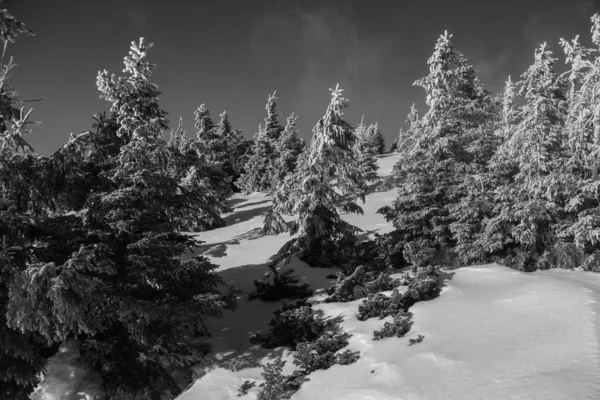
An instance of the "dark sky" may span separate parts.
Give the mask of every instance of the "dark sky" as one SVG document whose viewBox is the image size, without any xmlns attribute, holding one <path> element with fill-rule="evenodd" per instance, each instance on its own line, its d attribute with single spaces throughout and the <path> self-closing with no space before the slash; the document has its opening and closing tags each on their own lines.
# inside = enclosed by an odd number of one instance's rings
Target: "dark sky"
<svg viewBox="0 0 600 400">
<path fill-rule="evenodd" d="M 425 111 L 424 90 L 411 84 L 428 73 L 426 62 L 440 34 L 447 30 L 454 35 L 453 43 L 475 67 L 488 89 L 498 92 L 509 74 L 517 78 L 533 60 L 533 50 L 547 40 L 564 69 L 564 60 L 557 40 L 581 35 L 584 43 L 589 43 L 590 16 L 600 11 L 598 2 L 587 0 L 438 0 L 319 0 L 7 0 L 12 14 L 36 33 L 36 37 L 21 37 L 7 49 L 18 64 L 11 81 L 23 100 L 43 98 L 42 102 L 25 104 L 34 108 L 34 119 L 42 122 L 28 139 L 37 152 L 48 155 L 63 145 L 71 132 L 77 133 L 91 128 L 93 114 L 110 108 L 110 103 L 99 99 L 95 83 L 98 70 L 106 69 L 121 75 L 123 57 L 128 53 L 130 42 L 142 36 L 156 45 L 149 53 L 150 61 L 158 64 L 153 80 L 163 93 L 160 100 L 174 127 L 181 115 L 189 135 L 194 135 L 193 110 L 204 102 L 217 122 L 220 111 L 227 110 L 234 128 L 242 129 L 246 137 L 252 137 L 265 116 L 264 108 L 268 94 L 277 90 L 281 124 L 293 110 L 299 115 L 300 136 L 310 139 L 312 127 L 324 113 L 330 98 L 329 89 L 339 83 L 351 104 L 345 114 L 350 124 L 357 124 L 364 113 L 366 123 L 379 122 L 389 144 L 395 139 L 413 101 L 421 111 Z"/>
</svg>

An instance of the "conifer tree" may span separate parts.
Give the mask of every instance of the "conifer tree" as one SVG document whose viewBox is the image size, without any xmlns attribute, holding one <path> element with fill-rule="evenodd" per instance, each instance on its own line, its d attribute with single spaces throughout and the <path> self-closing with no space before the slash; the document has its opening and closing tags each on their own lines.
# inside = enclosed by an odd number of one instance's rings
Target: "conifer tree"
<svg viewBox="0 0 600 400">
<path fill-rule="evenodd" d="M 400 130 L 398 140 L 398 152 L 399 152 L 405 155 L 411 154 L 410 153 L 415 146 L 421 133 L 421 119 L 417 109 L 413 103 L 405 121 L 409 126 L 405 132 L 403 129 Z"/>
<path fill-rule="evenodd" d="M 191 188 L 175 176 L 169 167 L 170 157 L 169 145 L 162 140 L 162 132 L 168 125 L 166 114 L 159 106 L 157 86 L 149 81 L 154 66 L 145 59 L 150 48 L 141 38 L 138 44 L 133 41 L 129 56 L 125 58 L 126 77 L 117 77 L 105 71 L 99 72 L 97 81 L 101 96 L 111 102 L 118 127 L 115 134 L 125 142 L 103 167 L 112 187 L 92 192 L 81 209 L 61 218 L 60 251 L 53 262 L 42 265 L 31 264 L 17 278 L 7 316 L 12 326 L 26 332 L 38 332 L 54 342 L 76 336 L 81 343 L 82 362 L 101 372 L 107 399 L 166 399 L 175 397 L 179 390 L 165 368 L 172 366 L 189 366 L 201 359 L 208 349 L 193 345 L 185 338 L 191 326 L 201 335 L 207 332 L 205 319 L 222 316 L 223 310 L 234 307 L 234 294 L 219 291 L 223 281 L 211 272 L 217 267 L 201 256 L 183 262 L 180 257 L 189 248 L 197 244 L 193 239 L 175 232 L 179 222 L 186 216 L 197 218 L 207 200 L 202 197 L 203 188 Z M 97 142 L 92 137 L 88 154 L 98 154 Z M 75 151 L 74 145 L 65 150 Z"/>
<path fill-rule="evenodd" d="M 569 197 L 562 172 L 565 168 L 567 152 L 564 128 L 567 112 L 568 82 L 554 71 L 555 57 L 544 42 L 535 52 L 535 61 L 523 75 L 517 85 L 525 103 L 517 114 L 513 112 L 510 99 L 512 89 L 509 81 L 505 94 L 503 123 L 509 126 L 505 131 L 504 143 L 500 146 L 491 163 L 491 172 L 495 177 L 497 187 L 494 194 L 494 216 L 485 220 L 483 234 L 477 245 L 511 267 L 526 271 L 549 267 L 548 261 L 554 246 L 561 247 L 556 232 L 557 223 L 563 218 L 563 208 Z"/>
<path fill-rule="evenodd" d="M 570 43 L 562 38 L 560 42 L 566 56 L 566 61 L 572 67 L 568 72 L 569 90 L 567 95 L 569 102 L 568 114 L 565 124 L 565 139 L 567 143 L 567 160 L 563 172 L 566 190 L 569 194 L 569 199 L 564 209 L 566 215 L 560 226 L 557 234 L 563 242 L 572 243 L 581 259 L 568 263 L 567 267 L 582 267 L 587 270 L 600 271 L 600 234 L 599 214 L 600 202 L 598 198 L 600 155 L 600 92 L 599 88 L 600 78 L 600 15 L 596 14 L 591 17 L 591 40 L 593 47 L 589 48 L 580 44 L 578 35 Z"/>
<path fill-rule="evenodd" d="M 198 199 L 202 199 L 202 206 L 197 213 L 191 213 L 180 219 L 175 219 L 178 231 L 203 231 L 225 226 L 225 221 L 221 215 L 232 210 L 227 204 L 227 199 L 231 196 L 230 177 L 222 166 L 223 162 L 210 162 L 203 150 L 202 143 L 191 139 L 183 130 L 181 119 L 178 128 L 171 132 L 171 137 L 167 147 L 168 157 L 167 165 L 172 177 L 177 178 L 182 186 L 190 193 L 197 193 Z"/>
<path fill-rule="evenodd" d="M 284 182 L 286 177 L 290 176 L 295 171 L 299 156 L 306 146 L 303 140 L 298 137 L 297 122 L 298 117 L 293 113 L 287 118 L 285 127 L 281 134 L 280 138 L 275 143 L 275 153 L 277 157 L 276 161 L 270 166 L 271 170 L 268 174 L 273 177 L 272 187 L 276 188 Z"/>
<path fill-rule="evenodd" d="M 378 154 L 384 154 L 386 146 L 385 143 L 385 139 L 382 132 L 377 123 L 371 125 L 367 128 L 367 132 L 366 134 L 369 139 L 373 144 Z"/>
<path fill-rule="evenodd" d="M 31 154 L 32 149 L 24 137 L 30 131 L 30 119 L 31 111 L 25 113 L 14 106 L 18 103 L 17 91 L 8 86 L 7 75 L 15 65 L 11 56 L 9 63 L 0 65 L 0 216 L 0 398 L 14 400 L 26 400 L 39 380 L 39 375 L 45 364 L 44 355 L 49 356 L 52 351 L 47 340 L 35 332 L 22 332 L 10 326 L 7 320 L 7 311 L 11 295 L 10 290 L 15 277 L 27 268 L 28 264 L 36 261 L 32 243 L 38 238 L 37 219 L 32 219 L 28 212 L 38 209 L 35 193 L 31 173 L 40 164 L 37 156 Z M 14 43 L 18 35 L 33 35 L 26 25 L 16 20 L 6 9 L 4 1 L 0 1 L 0 37 L 3 41 L 2 62 L 4 62 L 8 42 Z"/>
<path fill-rule="evenodd" d="M 210 116 L 210 111 L 206 108 L 205 104 L 201 104 L 194 112 L 195 120 L 195 127 L 197 131 L 196 135 L 197 139 L 197 146 L 199 152 L 208 164 L 219 165 L 222 155 L 222 144 L 216 131 L 216 127 Z"/>
<path fill-rule="evenodd" d="M 222 164 L 223 172 L 229 177 L 231 182 L 230 186 L 232 193 L 237 187 L 235 184 L 241 175 L 238 172 L 240 168 L 239 162 L 236 158 L 238 151 L 238 147 L 242 145 L 243 141 L 243 137 L 240 130 L 233 129 L 229 120 L 227 111 L 223 111 L 220 115 L 220 120 L 216 127 L 215 126 L 217 136 L 219 137 L 222 144 L 222 153 L 220 157 Z"/>
<path fill-rule="evenodd" d="M 313 137 L 309 148 L 301 156 L 295 174 L 284 182 L 275 195 L 276 203 L 278 207 L 275 211 L 283 214 L 298 215 L 298 219 L 291 230 L 291 234 L 298 233 L 298 237 L 287 243 L 279 253 L 280 258 L 295 255 L 313 267 L 337 265 L 344 262 L 344 249 L 353 244 L 356 239 L 355 234 L 361 230 L 349 224 L 341 219 L 337 210 L 355 213 L 362 213 L 362 208 L 355 202 L 359 197 L 364 201 L 366 189 L 366 182 L 354 157 L 352 149 L 356 140 L 352 127 L 343 119 L 343 109 L 347 107 L 347 101 L 342 95 L 342 91 L 338 86 L 332 91 L 332 99 L 323 118 L 319 120 L 313 129 Z"/>
<path fill-rule="evenodd" d="M 454 256 L 453 248 L 456 242 L 455 235 L 449 227 L 456 221 L 452 214 L 452 207 L 458 203 L 465 194 L 461 184 L 467 175 L 473 174 L 470 168 L 475 156 L 468 146 L 473 140 L 473 132 L 478 130 L 490 117 L 491 98 L 462 54 L 454 48 L 450 40 L 452 36 L 446 32 L 437 41 L 433 55 L 428 60 L 430 74 L 414 83 L 425 89 L 427 96 L 426 101 L 429 109 L 419 124 L 419 132 L 414 148 L 398 166 L 403 182 L 399 187 L 398 196 L 391 207 L 385 207 L 378 211 L 397 228 L 394 235 L 404 249 L 404 258 L 415 267 L 453 262 Z"/>
<path fill-rule="evenodd" d="M 377 171 L 379 167 L 375 156 L 379 154 L 379 143 L 372 139 L 375 139 L 371 132 L 375 132 L 374 127 L 369 133 L 369 128 L 366 127 L 362 121 L 355 129 L 354 132 L 356 138 L 353 148 L 354 156 L 364 177 L 367 182 L 372 182 L 378 180 Z M 373 124 L 370 128 L 375 126 Z"/>
<path fill-rule="evenodd" d="M 277 190 L 284 185 L 285 180 L 291 177 L 296 170 L 300 154 L 305 150 L 305 142 L 297 136 L 297 116 L 293 113 L 287 119 L 285 127 L 278 141 L 276 142 L 275 151 L 278 156 L 275 162 L 271 164 L 269 174 L 273 180 L 270 186 Z M 274 196 L 271 207 L 267 210 L 264 223 L 263 230 L 266 234 L 275 235 L 288 231 L 288 226 L 278 211 L 279 208 L 277 196 Z"/>
<path fill-rule="evenodd" d="M 274 189 L 273 184 L 276 180 L 274 176 L 276 169 L 275 163 L 279 156 L 277 153 L 277 143 L 284 129 L 279 123 L 277 119 L 278 115 L 275 93 L 269 97 L 265 108 L 267 112 L 267 118 L 265 118 L 264 125 L 259 125 L 259 130 L 255 137 L 255 141 L 252 150 L 252 154 L 245 167 L 246 173 L 240 177 L 237 185 L 244 193 L 259 192 L 269 192 Z"/>
</svg>

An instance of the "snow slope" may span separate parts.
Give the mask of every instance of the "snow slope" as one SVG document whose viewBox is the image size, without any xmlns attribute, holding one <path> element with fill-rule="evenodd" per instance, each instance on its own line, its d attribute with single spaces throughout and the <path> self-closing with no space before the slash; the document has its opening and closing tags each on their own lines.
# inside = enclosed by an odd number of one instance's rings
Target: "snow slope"
<svg viewBox="0 0 600 400">
<path fill-rule="evenodd" d="M 348 348 L 361 353 L 360 361 L 348 366 L 334 366 L 327 370 L 314 372 L 292 399 L 303 400 L 354 399 L 375 400 L 526 399 L 561 400 L 600 399 L 600 274 L 559 270 L 526 274 L 497 265 L 467 267 L 447 274 L 441 296 L 435 300 L 419 303 L 412 308 L 414 324 L 406 338 L 372 341 L 372 332 L 381 327 L 386 320 L 358 321 L 355 316 L 360 300 L 349 303 L 318 303 L 325 297 L 318 292 L 332 283 L 325 278 L 331 270 L 313 269 L 296 260 L 291 267 L 318 291 L 313 300 L 327 316 L 344 316 L 343 328 L 352 335 Z M 204 363 L 196 366 L 197 380 L 178 400 L 255 399 L 259 389 L 253 388 L 246 396 L 236 397 L 238 389 L 245 380 L 261 382 L 260 365 L 281 357 L 288 361 L 284 373 L 293 371 L 292 353 L 284 349 L 265 350 L 249 344 L 247 335 L 258 330 L 266 330 L 268 321 L 280 303 L 249 302 L 242 297 L 238 310 L 217 321 L 212 321 L 214 354 Z M 263 276 L 268 261 L 290 237 L 286 234 L 277 236 L 262 236 L 260 229 L 269 198 L 255 194 L 238 202 L 227 227 L 195 235 L 205 242 L 201 250 L 217 264 L 223 277 L 243 290 L 251 291 L 253 280 Z M 362 215 L 343 215 L 345 220 L 362 228 L 367 236 L 392 230 L 376 210 L 396 198 L 393 191 L 369 194 Z M 399 156 L 395 154 L 380 157 L 380 176 L 388 175 Z M 408 339 L 425 334 L 425 341 L 408 347 Z"/>
<path fill-rule="evenodd" d="M 600 274 L 557 270 L 526 274 L 498 265 L 473 266 L 447 272 L 441 296 L 431 301 L 418 303 L 412 307 L 414 325 L 406 337 L 372 341 L 372 332 L 391 319 L 359 321 L 355 317 L 360 300 L 349 303 L 323 303 L 322 290 L 333 282 L 325 277 L 335 271 L 324 269 L 314 269 L 295 259 L 290 266 L 300 278 L 318 291 L 312 300 L 328 317 L 343 316 L 343 329 L 352 334 L 348 349 L 362 353 L 358 362 L 348 366 L 334 366 L 327 370 L 314 372 L 292 398 L 296 400 L 485 400 L 539 399 L 544 400 L 600 400 Z M 237 398 L 238 388 L 247 380 L 261 382 L 261 365 L 280 357 L 288 361 L 284 373 L 293 372 L 292 353 L 282 348 L 268 350 L 250 344 L 248 338 L 251 333 L 267 329 L 267 322 L 281 303 L 249 302 L 242 295 L 237 312 L 227 312 L 224 319 L 211 321 L 213 353 L 202 363 L 195 366 L 196 380 L 177 400 L 194 400 L 257 399 L 258 388 L 251 389 L 247 395 Z M 204 254 L 219 266 L 218 273 L 241 290 L 248 292 L 253 289 L 253 280 L 264 276 L 268 262 L 284 243 L 290 239 L 290 235 L 264 236 L 261 229 L 270 198 L 260 194 L 232 199 L 234 212 L 226 217 L 229 226 L 193 235 L 205 242 L 196 252 Z M 362 215 L 343 215 L 347 221 L 362 228 L 364 236 L 388 232 L 392 229 L 375 210 L 394 201 L 396 190 L 369 194 Z M 38 400 L 62 399 L 61 392 L 77 394 L 74 399 L 85 399 L 81 384 L 69 365 L 59 368 L 58 360 L 50 361 L 53 368 L 38 392 Z M 388 175 L 399 156 L 395 154 L 380 157 L 380 176 Z M 425 336 L 424 342 L 408 347 L 409 340 L 420 334 Z"/>
</svg>

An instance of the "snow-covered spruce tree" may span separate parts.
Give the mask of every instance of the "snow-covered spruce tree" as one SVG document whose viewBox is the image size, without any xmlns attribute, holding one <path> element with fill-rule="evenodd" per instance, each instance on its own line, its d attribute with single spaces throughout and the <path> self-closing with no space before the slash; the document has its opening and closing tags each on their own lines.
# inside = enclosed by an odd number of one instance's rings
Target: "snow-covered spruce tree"
<svg viewBox="0 0 600 400">
<path fill-rule="evenodd" d="M 29 130 L 27 125 L 13 124 L 16 129 L 0 133 L 0 398 L 26 400 L 39 380 L 39 376 L 45 364 L 44 355 L 49 356 L 51 352 L 44 353 L 52 343 L 37 332 L 23 332 L 9 324 L 7 317 L 8 308 L 14 293 L 10 293 L 16 277 L 33 264 L 44 264 L 39 258 L 34 243 L 41 238 L 45 204 L 43 200 L 44 192 L 40 193 L 37 189 L 38 179 L 32 174 L 40 165 L 39 157 L 29 152 L 29 146 L 22 136 Z M 28 122 L 22 120 L 10 122 Z"/>
<path fill-rule="evenodd" d="M 58 341 L 74 336 L 80 341 L 82 361 L 102 374 L 106 399 L 173 399 L 180 391 L 166 369 L 173 366 L 189 366 L 202 358 L 208 349 L 192 345 L 188 340 L 190 328 L 194 327 L 200 333 L 207 333 L 206 318 L 221 317 L 223 310 L 234 307 L 233 293 L 222 294 L 219 290 L 223 281 L 211 272 L 217 267 L 201 256 L 181 262 L 180 256 L 197 242 L 186 236 L 176 233 L 177 221 L 194 214 L 201 213 L 204 202 L 201 188 L 191 192 L 168 168 L 169 157 L 168 146 L 162 139 L 162 132 L 167 126 L 166 113 L 159 108 L 157 86 L 149 81 L 154 66 L 145 59 L 150 46 L 140 39 L 139 43 L 132 42 L 130 54 L 124 60 L 127 77 L 117 77 L 104 71 L 99 73 L 97 81 L 101 96 L 112 103 L 118 125 L 117 134 L 126 140 L 104 172 L 112 184 L 110 190 L 91 192 L 83 208 L 63 220 L 64 247 L 58 262 L 45 265 L 32 265 L 20 276 L 14 288 L 14 298 L 19 300 L 9 308 L 8 318 L 21 330 L 40 332 Z"/>
<path fill-rule="evenodd" d="M 381 190 L 389 190 L 400 186 L 403 182 L 403 174 L 402 165 L 409 157 L 409 156 L 415 147 L 422 132 L 421 125 L 421 119 L 414 103 L 405 121 L 409 126 L 407 130 L 400 128 L 397 144 L 396 152 L 401 154 L 402 156 L 393 167 L 390 176 L 385 177 L 380 187 Z"/>
<path fill-rule="evenodd" d="M 219 116 L 220 120 L 216 127 L 216 133 L 222 142 L 223 152 L 220 159 L 224 173 L 232 180 L 230 186 L 233 193 L 238 187 L 235 184 L 240 177 L 239 171 L 241 167 L 236 157 L 237 157 L 239 151 L 238 148 L 243 145 L 244 140 L 240 130 L 233 129 L 229 120 L 227 111 L 223 111 Z"/>
<path fill-rule="evenodd" d="M 357 162 L 366 181 L 371 182 L 378 180 L 377 170 L 379 169 L 377 162 L 376 155 L 379 154 L 379 143 L 372 139 L 377 138 L 370 135 L 369 128 L 374 127 L 374 125 L 368 128 L 367 128 L 363 121 L 354 129 L 355 142 L 352 149 Z"/>
<path fill-rule="evenodd" d="M 406 118 L 405 122 L 409 125 L 408 129 L 405 131 L 401 129 L 399 133 L 398 142 L 398 152 L 408 155 L 415 147 L 422 132 L 421 122 L 421 118 L 417 109 L 414 103 L 411 107 L 410 111 Z"/>
<path fill-rule="evenodd" d="M 451 43 L 451 36 L 447 32 L 437 40 L 433 55 L 428 60 L 430 74 L 414 83 L 425 89 L 427 95 L 426 102 L 429 108 L 419 125 L 420 132 L 412 150 L 398 167 L 403 181 L 398 190 L 398 196 L 391 206 L 379 210 L 387 220 L 392 222 L 396 230 L 393 235 L 398 244 L 404 248 L 404 259 L 415 267 L 451 263 L 454 258 L 453 248 L 457 241 L 449 226 L 457 221 L 451 214 L 453 205 L 457 204 L 465 194 L 461 184 L 467 177 L 478 173 L 472 170 L 475 155 L 469 147 L 474 139 L 474 135 L 490 118 L 491 98 L 477 77 L 473 68 L 464 57 Z"/>
<path fill-rule="evenodd" d="M 269 176 L 273 179 L 271 186 L 276 190 L 284 184 L 286 178 L 291 177 L 295 171 L 300 154 L 304 151 L 306 146 L 303 140 L 297 137 L 297 116 L 293 113 L 287 119 L 285 127 L 279 139 L 276 143 L 275 152 L 278 156 L 274 163 L 270 166 Z M 275 235 L 288 231 L 288 225 L 283 219 L 280 213 L 276 211 L 279 207 L 277 203 L 278 199 L 274 197 L 272 206 L 270 207 L 265 216 L 263 230 L 266 234 Z"/>
<path fill-rule="evenodd" d="M 313 267 L 321 267 L 337 265 L 344 263 L 344 253 L 356 240 L 355 234 L 361 230 L 349 224 L 341 219 L 337 210 L 354 213 L 362 213 L 362 208 L 355 202 L 359 198 L 364 201 L 366 189 L 366 181 L 353 155 L 352 148 L 355 141 L 353 129 L 343 118 L 343 110 L 347 105 L 347 101 L 342 95 L 342 90 L 338 86 L 332 91 L 332 99 L 323 118 L 319 120 L 313 129 L 313 137 L 309 148 L 301 156 L 295 174 L 284 182 L 275 194 L 276 203 L 279 207 L 275 211 L 285 214 L 299 216 L 291 232 L 298 233 L 298 237 L 291 240 L 278 252 L 278 260 L 295 255 Z"/>
<path fill-rule="evenodd" d="M 563 172 L 570 196 L 564 210 L 567 216 L 559 228 L 558 235 L 563 243 L 561 248 L 570 248 L 569 255 L 574 253 L 580 257 L 567 263 L 562 260 L 569 257 L 556 257 L 555 264 L 564 264 L 568 267 L 582 266 L 586 270 L 600 271 L 600 207 L 600 203 L 598 195 L 600 187 L 599 171 L 600 159 L 600 15 L 596 14 L 591 17 L 591 39 L 594 47 L 588 48 L 580 44 L 577 36 L 571 43 L 561 39 L 561 44 L 566 55 L 566 61 L 571 67 L 567 78 L 570 84 L 570 89 L 567 95 L 569 102 L 568 116 L 565 125 L 565 139 L 567 143 L 567 162 Z"/>
<path fill-rule="evenodd" d="M 505 128 L 505 138 L 491 162 L 491 173 L 496 186 L 493 197 L 494 215 L 484 221 L 482 237 L 474 244 L 508 266 L 525 271 L 550 267 L 555 255 L 553 249 L 563 248 L 557 235 L 557 229 L 564 217 L 563 209 L 570 196 L 564 173 L 568 152 L 564 126 L 567 115 L 568 82 L 555 72 L 552 53 L 544 42 L 535 52 L 535 62 L 521 77 L 521 81 L 517 83 L 519 94 L 524 96 L 525 103 L 517 114 L 504 110 L 505 124 L 515 123 L 512 128 Z M 508 84 L 505 98 L 510 97 L 510 84 Z"/>
<path fill-rule="evenodd" d="M 6 64 L 0 65 L 0 105 L 1 109 L 0 122 L 0 398 L 10 400 L 26 400 L 39 380 L 39 376 L 45 364 L 44 356 L 48 356 L 52 353 L 44 354 L 48 349 L 48 341 L 41 335 L 35 332 L 24 333 L 8 325 L 7 310 L 10 299 L 10 288 L 15 277 L 27 268 L 29 264 L 38 262 L 33 244 L 39 236 L 38 222 L 44 213 L 43 201 L 45 193 L 36 193 L 35 178 L 32 174 L 39 166 L 39 157 L 30 153 L 32 149 L 23 136 L 29 132 L 29 119 L 31 112 L 25 113 L 14 106 L 18 103 L 16 90 L 9 87 L 7 80 L 7 74 L 14 66 L 12 59 Z M 14 43 L 18 35 L 34 35 L 25 25 L 17 20 L 7 11 L 4 1 L 0 1 L 0 37 L 4 44 L 1 60 L 5 59 L 8 42 Z M 37 218 L 32 218 L 32 211 Z"/>
<path fill-rule="evenodd" d="M 220 114 L 220 119 L 219 123 L 215 125 L 210 116 L 209 111 L 203 103 L 197 109 L 194 113 L 195 117 L 195 126 L 197 130 L 197 146 L 198 152 L 208 164 L 212 165 L 216 168 L 223 170 L 230 188 L 231 194 L 233 194 L 234 184 L 239 177 L 238 172 L 241 169 L 238 162 L 235 158 L 239 152 L 238 146 L 243 146 L 243 138 L 240 131 L 232 129 L 226 110 Z"/>
<path fill-rule="evenodd" d="M 196 193 L 198 199 L 202 199 L 202 206 L 195 212 L 175 220 L 179 231 L 203 231 L 224 226 L 226 221 L 220 215 L 231 210 L 227 204 L 227 200 L 232 194 L 229 175 L 223 170 L 221 162 L 211 162 L 204 152 L 201 142 L 193 140 L 184 132 L 181 121 L 176 131 L 172 131 L 167 150 L 167 167 L 170 172 L 170 176 L 179 180 L 180 184 L 191 194 Z"/>
<path fill-rule="evenodd" d="M 255 136 L 255 141 L 252 150 L 252 154 L 245 166 L 246 173 L 240 177 L 237 185 L 244 193 L 259 192 L 271 192 L 274 188 L 273 184 L 276 180 L 274 174 L 276 171 L 275 161 L 279 158 L 277 152 L 277 144 L 284 129 L 277 120 L 278 114 L 275 93 L 269 95 L 267 103 L 265 108 L 267 112 L 267 118 L 265 118 L 264 125 L 259 125 L 259 130 Z"/>
<path fill-rule="evenodd" d="M 271 166 L 271 172 L 268 174 L 273 177 L 272 187 L 276 188 L 285 182 L 286 177 L 291 176 L 295 171 L 299 156 L 306 147 L 304 140 L 298 137 L 297 121 L 298 116 L 293 113 L 287 118 L 285 127 L 281 134 L 280 138 L 276 141 L 275 152 L 277 159 Z"/>
<path fill-rule="evenodd" d="M 384 154 L 386 146 L 385 143 L 385 139 L 382 132 L 377 123 L 369 125 L 369 126 L 366 130 L 366 135 L 372 143 L 376 150 L 378 154 Z"/>
<path fill-rule="evenodd" d="M 254 146 L 254 140 L 248 139 L 242 139 L 237 145 L 234 150 L 233 156 L 234 164 L 234 169 L 235 173 L 233 182 L 234 186 L 233 188 L 234 192 L 241 192 L 241 190 L 237 184 L 237 182 L 241 176 L 247 173 L 246 166 L 248 162 L 252 155 L 252 150 Z"/>
</svg>

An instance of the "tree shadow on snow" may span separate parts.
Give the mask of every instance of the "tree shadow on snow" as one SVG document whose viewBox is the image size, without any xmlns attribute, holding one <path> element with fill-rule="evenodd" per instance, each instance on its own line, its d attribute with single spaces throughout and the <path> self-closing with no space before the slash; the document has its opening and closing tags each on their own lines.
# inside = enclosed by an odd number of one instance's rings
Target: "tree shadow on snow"
<svg viewBox="0 0 600 400">
<path fill-rule="evenodd" d="M 230 226 L 239 223 L 247 221 L 261 215 L 265 214 L 268 209 L 271 205 L 241 211 L 237 211 L 225 217 L 224 218 L 227 226 Z"/>
<path fill-rule="evenodd" d="M 227 200 L 227 204 L 232 207 L 236 206 L 237 204 L 242 203 L 248 200 L 245 198 L 235 198 Z"/>
<path fill-rule="evenodd" d="M 265 200 L 258 201 L 242 204 L 238 205 L 235 207 L 233 208 L 243 208 L 267 203 L 271 203 L 273 201 L 269 199 L 265 199 Z"/>
<path fill-rule="evenodd" d="M 194 247 L 190 250 L 183 256 L 179 259 L 183 260 L 187 260 L 191 259 L 196 256 L 200 255 L 204 255 L 209 256 L 214 258 L 218 258 L 225 257 L 227 253 L 226 252 L 228 245 L 232 245 L 239 244 L 238 240 L 233 239 L 225 242 L 202 244 Z"/>
<path fill-rule="evenodd" d="M 364 231 L 358 235 L 357 236 L 357 242 L 359 243 L 370 240 L 369 235 L 373 234 L 380 230 L 382 228 L 378 228 L 373 230 Z"/>
<path fill-rule="evenodd" d="M 438 281 L 438 285 L 442 290 L 447 286 L 447 282 L 451 280 L 453 280 L 452 279 L 456 273 L 457 272 L 446 270 L 442 270 L 439 277 Z"/>
<path fill-rule="evenodd" d="M 187 252 L 181 259 L 184 260 L 190 259 L 198 255 L 204 255 L 216 258 L 221 258 L 226 256 L 228 246 L 235 245 L 239 245 L 241 240 L 254 240 L 266 236 L 262 228 L 254 228 L 243 234 L 236 236 L 230 240 L 224 242 L 200 244 Z"/>
<path fill-rule="evenodd" d="M 252 229 L 245 233 L 234 237 L 233 240 L 239 241 L 240 240 L 253 240 L 266 236 L 266 235 L 261 227 Z"/>
<path fill-rule="evenodd" d="M 188 387 L 193 386 L 196 381 L 204 379 L 210 380 L 213 372 L 222 377 L 223 372 L 215 370 L 222 369 L 238 373 L 237 376 L 254 382 L 261 373 L 255 370 L 278 359 L 286 360 L 286 374 L 295 369 L 292 365 L 290 350 L 285 347 L 279 347 L 267 349 L 258 344 L 249 343 L 251 335 L 259 332 L 266 333 L 270 331 L 268 323 L 274 316 L 274 311 L 280 308 L 283 301 L 290 302 L 295 300 L 285 299 L 269 302 L 258 300 L 249 301 L 246 295 L 255 289 L 254 280 L 264 278 L 269 272 L 268 264 L 275 258 L 274 254 L 269 261 L 259 264 L 249 264 L 231 268 L 216 273 L 225 281 L 242 292 L 238 299 L 238 308 L 233 311 L 226 311 L 222 319 L 208 319 L 207 324 L 212 336 L 206 341 L 212 346 L 213 352 L 206 357 L 202 362 L 193 367 L 194 382 Z M 321 275 L 329 274 L 328 269 L 312 269 L 307 266 L 307 271 L 312 273 L 309 281 L 313 290 L 319 285 L 320 279 L 313 275 L 317 272 Z M 343 316 L 326 316 L 322 310 L 315 310 L 318 316 L 324 320 L 333 320 L 339 322 L 343 321 Z M 302 279 L 303 273 L 302 268 L 299 263 L 294 263 L 293 268 L 297 268 L 295 276 Z M 260 235 L 259 231 L 254 229 L 241 236 L 251 237 Z M 247 374 L 238 372 L 247 369 L 255 369 Z M 289 398 L 287 392 L 281 399 Z M 310 301 L 315 305 L 321 301 Z"/>
<path fill-rule="evenodd" d="M 211 319 L 206 321 L 212 336 L 207 340 L 214 350 L 203 361 L 193 367 L 194 375 L 194 380 L 201 379 L 212 371 L 219 368 L 231 371 L 238 371 L 246 369 L 258 368 L 267 363 L 283 357 L 285 348 L 266 349 L 259 345 L 250 343 L 251 335 L 260 331 L 264 333 L 269 331 L 268 323 L 273 316 L 274 311 L 281 306 L 282 301 L 270 302 L 263 302 L 259 300 L 248 301 L 247 294 L 254 289 L 254 280 L 263 278 L 268 271 L 267 263 L 261 264 L 250 264 L 228 269 L 217 273 L 229 284 L 242 292 L 238 299 L 238 308 L 233 311 L 226 311 L 222 319 Z"/>
</svg>

